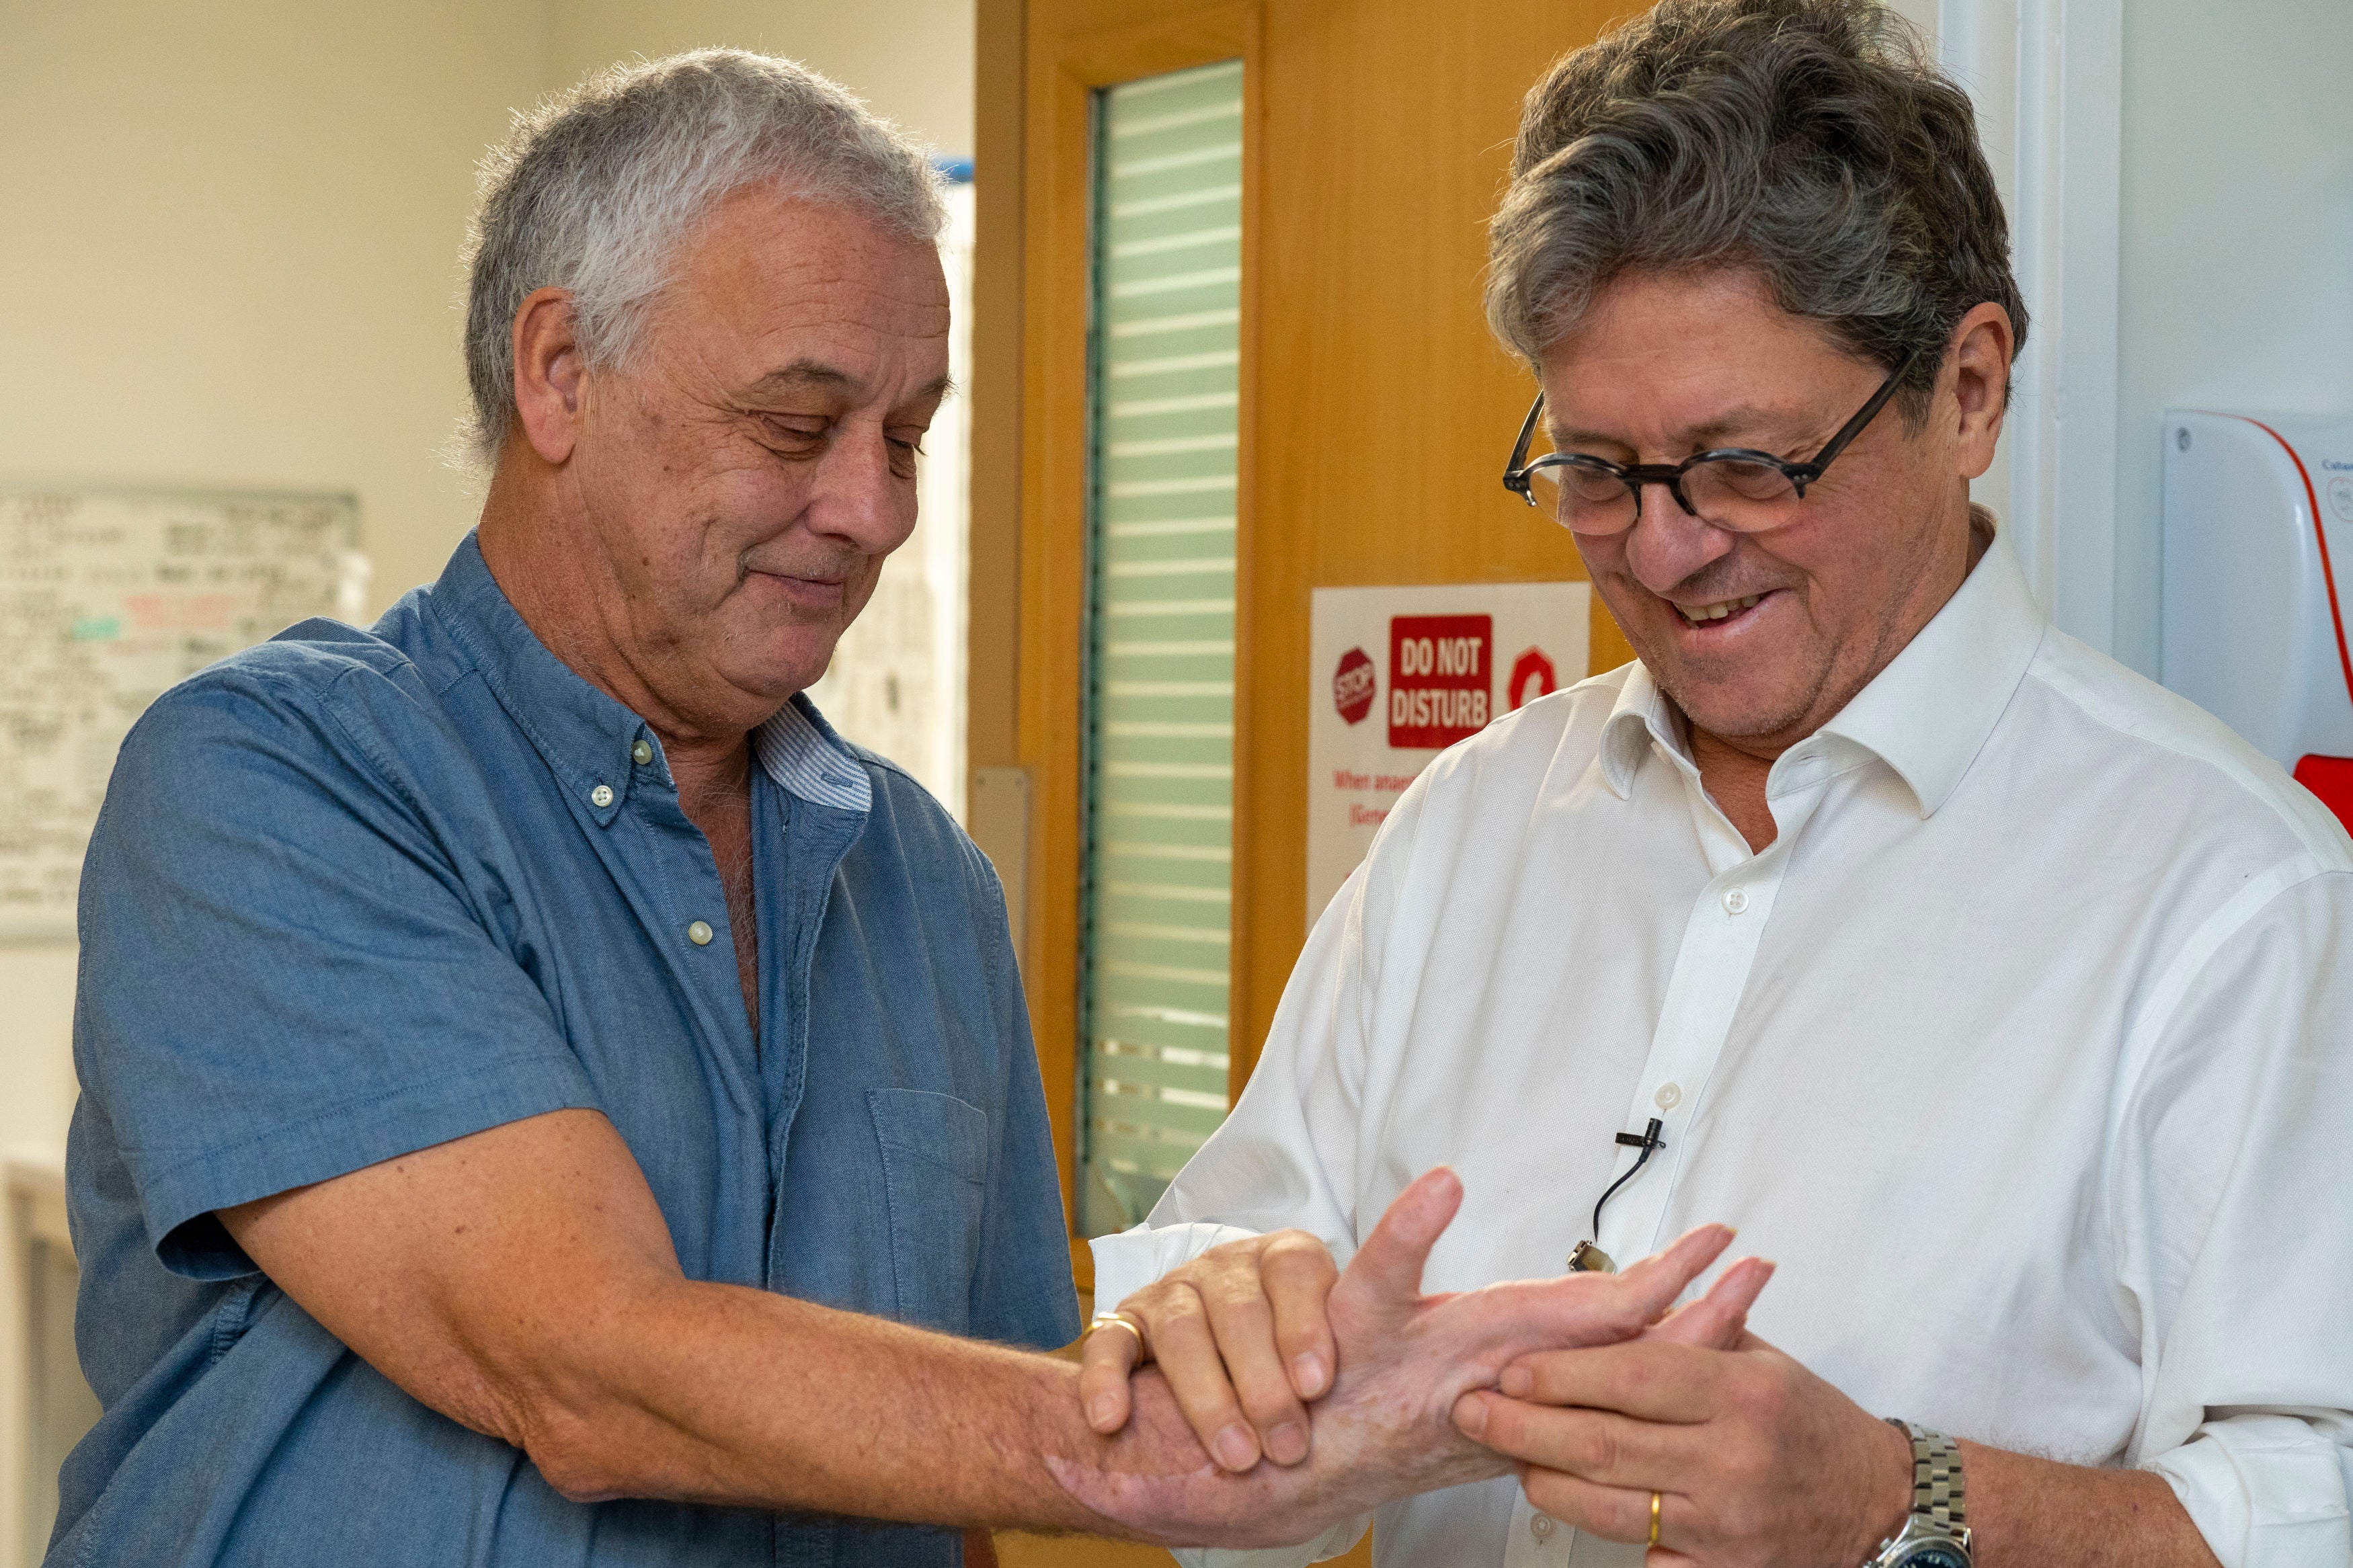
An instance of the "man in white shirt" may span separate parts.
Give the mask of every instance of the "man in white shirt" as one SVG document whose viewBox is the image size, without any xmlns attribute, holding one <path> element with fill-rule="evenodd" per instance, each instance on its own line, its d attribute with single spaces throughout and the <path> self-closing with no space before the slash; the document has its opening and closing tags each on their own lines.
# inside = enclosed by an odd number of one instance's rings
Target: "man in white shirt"
<svg viewBox="0 0 2353 1568">
<path fill-rule="evenodd" d="M 1641 661 L 1521 710 L 1431 763 L 1314 931 L 1236 1111 L 1136 1231 L 1096 1242 L 1098 1294 L 1139 1331 L 1093 1336 L 1081 1388 L 1099 1429 L 1115 1426 L 1139 1341 L 1213 1454 L 1288 1460 L 1331 1372 L 1324 1293 L 1368 1221 L 1419 1171 L 1451 1163 L 1468 1195 L 1429 1262 L 1434 1290 L 1556 1272 L 1580 1242 L 1627 1259 L 1698 1219 L 1728 1221 L 1779 1269 L 1733 1350 L 1645 1343 L 1532 1355 L 1455 1407 L 1461 1428 L 1521 1462 L 1521 1475 L 1387 1505 L 1374 1537 L 1383 1564 L 1719 1563 L 2345 1565 L 2353 1457 L 2353 1189 L 2340 1132 L 2353 1093 L 2353 973 L 2335 953 L 2353 927 L 2353 843 L 2318 805 L 2214 720 L 2049 626 L 1968 483 L 1991 463 L 2023 322 L 2000 209 L 1964 96 L 1867 0 L 1674 0 L 1557 65 L 1530 96 L 1494 238 L 1490 317 L 1543 384 L 1506 481 L 1569 528 Z M 1301 1563 L 1346 1547 L 1363 1520 L 1266 1562 Z"/>
</svg>

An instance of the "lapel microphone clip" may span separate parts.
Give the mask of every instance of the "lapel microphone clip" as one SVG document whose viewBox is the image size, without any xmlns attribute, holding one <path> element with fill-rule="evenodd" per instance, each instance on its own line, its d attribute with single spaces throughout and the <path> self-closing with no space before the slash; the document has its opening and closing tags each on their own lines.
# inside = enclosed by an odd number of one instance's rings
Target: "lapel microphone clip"
<svg viewBox="0 0 2353 1568">
<path fill-rule="evenodd" d="M 1663 1123 L 1661 1118 L 1651 1117 L 1643 1133 L 1619 1132 L 1614 1136 L 1615 1144 L 1640 1150 L 1634 1164 L 1606 1189 L 1595 1205 L 1592 1221 L 1592 1237 L 1598 1237 L 1602 1207 L 1614 1194 L 1642 1169 L 1652 1152 L 1665 1146 L 1661 1134 Z M 1567 1266 L 1569 1272 L 1615 1273 L 1617 1263 L 1591 1239 L 1579 1241 L 1569 1256 Z"/>
</svg>

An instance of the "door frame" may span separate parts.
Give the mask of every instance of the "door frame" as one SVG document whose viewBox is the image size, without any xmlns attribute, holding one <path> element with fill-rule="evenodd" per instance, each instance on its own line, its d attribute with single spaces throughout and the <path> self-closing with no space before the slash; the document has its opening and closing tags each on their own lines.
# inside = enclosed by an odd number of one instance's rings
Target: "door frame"
<svg viewBox="0 0 2353 1568">
<path fill-rule="evenodd" d="M 2119 384 L 2123 0 L 1940 0 L 1936 9 L 1937 53 L 1975 100 L 1988 157 L 2010 218 L 2014 271 L 2031 314 L 2030 340 L 2014 366 L 2014 403 L 1996 463 L 1977 491 L 2000 517 L 2036 597 L 2059 627 L 2107 653 L 2116 644 Z"/>
<path fill-rule="evenodd" d="M 984 417 L 976 401 L 972 528 L 976 609 L 972 647 L 975 671 L 1012 670 L 974 682 L 972 765 L 1009 761 L 1029 778 L 1023 928 L 1017 938 L 1061 1184 L 1073 1272 L 1082 1289 L 1092 1288 L 1092 1254 L 1076 1230 L 1080 1059 L 1079 1000 L 1086 659 L 1072 653 L 1082 646 L 1089 591 L 1089 441 L 1094 94 L 1121 83 L 1237 58 L 1244 63 L 1242 256 L 1237 515 L 1237 692 L 1252 679 L 1250 621 L 1257 345 L 1256 258 L 1261 14 L 1259 0 L 1219 0 L 1125 25 L 1054 34 L 1018 0 L 980 0 L 982 104 L 1017 71 L 1022 89 L 1018 115 L 984 110 L 979 128 L 976 309 L 1001 314 L 975 333 L 975 381 L 1000 400 Z M 1243 995 L 1247 910 L 1239 877 L 1248 864 L 1246 795 L 1236 790 L 1229 993 Z M 1247 778 L 1252 752 L 1248 703 L 1235 704 L 1234 776 Z M 1018 610 L 984 622 L 978 612 L 984 584 L 1015 591 Z M 1229 1022 L 1229 1094 L 1238 1093 L 1248 1067 Z M 1018 459 L 981 457 L 992 442 Z M 976 700 L 984 683 L 998 688 L 992 701 Z"/>
</svg>

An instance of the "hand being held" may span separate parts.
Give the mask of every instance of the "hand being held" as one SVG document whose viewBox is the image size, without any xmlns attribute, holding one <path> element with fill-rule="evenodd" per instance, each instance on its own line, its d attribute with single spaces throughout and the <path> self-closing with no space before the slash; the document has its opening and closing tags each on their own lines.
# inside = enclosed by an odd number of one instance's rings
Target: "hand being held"
<svg viewBox="0 0 2353 1568">
<path fill-rule="evenodd" d="M 1288 1467 L 1307 1457 L 1309 1425 L 1305 1408 L 1331 1387 L 1338 1351 L 1328 1308 L 1341 1273 L 1322 1240 L 1295 1228 L 1219 1245 L 1124 1299 L 1118 1310 L 1142 1330 L 1137 1335 L 1114 1328 L 1089 1336 L 1082 1355 L 1081 1397 L 1091 1426 L 1106 1436 L 1122 1429 L 1131 1414 L 1129 1380 L 1150 1349 L 1178 1407 L 1203 1446 L 1220 1465 L 1239 1474 L 1264 1458 Z M 1770 1266 L 1752 1259 L 1736 1266 L 1707 1299 L 1677 1310 L 1642 1332 L 1672 1342 L 1728 1346 L 1742 1331 L 1746 1306 L 1769 1276 Z M 1389 1215 L 1400 1215 L 1424 1197 L 1419 1182 L 1392 1204 Z M 1419 1294 L 1418 1265 L 1408 1293 Z M 1458 1182 L 1446 1214 L 1461 1200 Z"/>
<path fill-rule="evenodd" d="M 1729 1268 L 1706 1297 L 1661 1322 L 1670 1304 L 1732 1239 L 1724 1226 L 1704 1226 L 1620 1275 L 1580 1274 L 1432 1297 L 1419 1291 L 1428 1252 L 1460 1207 L 1461 1185 L 1449 1170 L 1428 1172 L 1393 1203 L 1345 1272 L 1326 1287 L 1316 1285 L 1312 1255 L 1297 1258 L 1303 1301 L 1323 1293 L 1323 1336 L 1275 1304 L 1260 1270 L 1254 1302 L 1247 1264 L 1268 1250 L 1244 1246 L 1185 1279 L 1198 1305 L 1172 1289 L 1154 1299 L 1155 1322 L 1194 1322 L 1170 1343 L 1154 1335 L 1162 1367 L 1129 1381 L 1134 1337 L 1114 1329 L 1090 1340 L 1082 1387 L 1091 1411 L 1116 1386 L 1117 1413 L 1158 1428 L 1176 1407 L 1208 1447 L 1227 1436 L 1237 1417 L 1265 1410 L 1270 1431 L 1311 1400 L 1290 1378 L 1302 1358 L 1331 1346 L 1332 1384 L 1314 1406 L 1305 1459 L 1287 1466 L 1265 1462 L 1164 1486 L 1110 1455 L 1103 1467 L 1056 1466 L 1060 1482 L 1097 1511 L 1182 1542 L 1264 1545 L 1304 1539 L 1333 1522 L 1398 1496 L 1510 1472 L 1513 1462 L 1458 1430 L 1451 1413 L 1464 1393 L 1494 1385 L 1508 1363 L 1538 1350 L 1619 1342 L 1653 1325 L 1690 1342 L 1718 1342 L 1736 1334 L 1770 1267 L 1752 1258 Z M 1257 1392 L 1232 1393 L 1236 1361 Z M 1223 1295 L 1217 1308 L 1201 1290 L 1203 1281 Z M 1281 1381 L 1279 1398 L 1263 1390 L 1270 1373 Z M 1227 1331 L 1251 1345 L 1228 1349 Z"/>
<path fill-rule="evenodd" d="M 1430 1250 L 1459 1208 L 1463 1193 L 1452 1172 L 1440 1168 L 1419 1178 L 1394 1201 L 1330 1295 L 1328 1316 L 1338 1349 L 1338 1371 L 1332 1392 L 1315 1407 L 1313 1452 L 1306 1467 L 1340 1481 L 1353 1473 L 1408 1479 L 1411 1485 L 1377 1484 L 1360 1489 L 1370 1501 L 1510 1472 L 1511 1464 L 1459 1431 L 1451 1413 L 1463 1393 L 1495 1386 L 1507 1364 L 1537 1352 L 1619 1343 L 1654 1327 L 1685 1342 L 1727 1342 L 1744 1333 L 1746 1310 L 1771 1275 L 1771 1265 L 1752 1258 L 1731 1266 L 1706 1296 L 1670 1316 L 1670 1305 L 1734 1238 L 1725 1226 L 1703 1226 L 1620 1274 L 1577 1273 L 1441 1295 L 1422 1295 L 1419 1285 Z"/>
</svg>

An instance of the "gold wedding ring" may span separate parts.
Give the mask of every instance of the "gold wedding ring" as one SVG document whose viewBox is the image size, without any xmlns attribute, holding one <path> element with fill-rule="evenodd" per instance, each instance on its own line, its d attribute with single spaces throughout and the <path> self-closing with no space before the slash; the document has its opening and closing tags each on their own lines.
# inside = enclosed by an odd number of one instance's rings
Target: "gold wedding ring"
<svg viewBox="0 0 2353 1568">
<path fill-rule="evenodd" d="M 1650 1525 L 1647 1546 L 1655 1549 L 1660 1543 L 1660 1534 L 1662 1494 L 1655 1489 L 1651 1494 L 1650 1512 Z"/>
<path fill-rule="evenodd" d="M 1082 1340 L 1091 1337 L 1096 1331 L 1113 1326 L 1125 1330 L 1135 1338 L 1139 1363 L 1148 1358 L 1148 1344 L 1142 1326 L 1120 1310 L 1097 1312 L 1091 1321 Z"/>
</svg>

